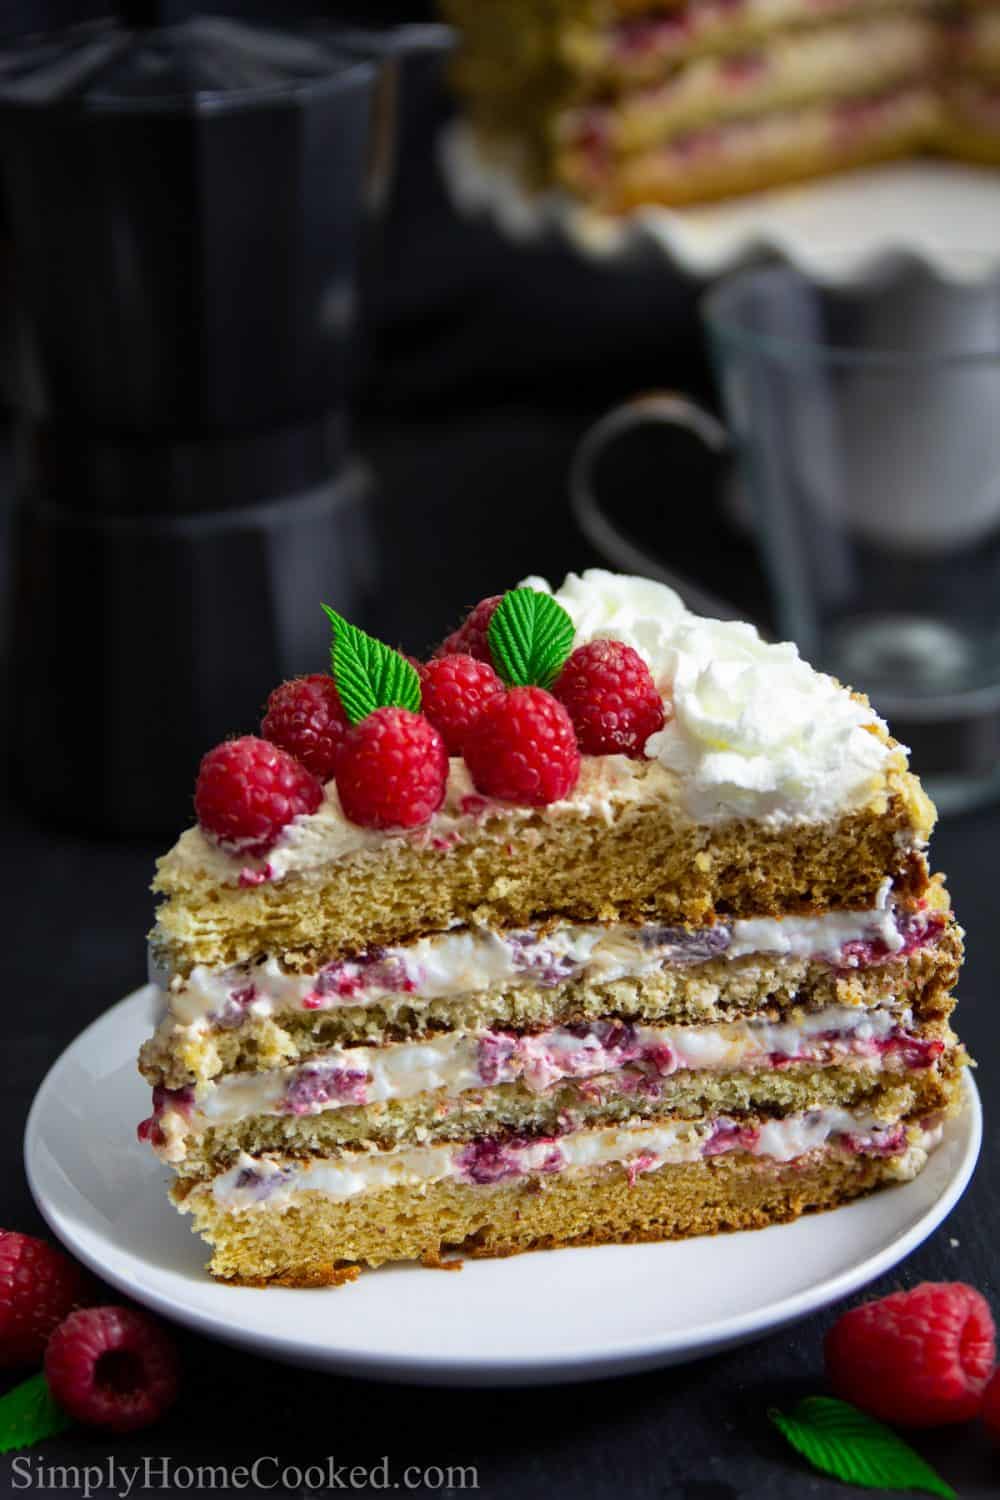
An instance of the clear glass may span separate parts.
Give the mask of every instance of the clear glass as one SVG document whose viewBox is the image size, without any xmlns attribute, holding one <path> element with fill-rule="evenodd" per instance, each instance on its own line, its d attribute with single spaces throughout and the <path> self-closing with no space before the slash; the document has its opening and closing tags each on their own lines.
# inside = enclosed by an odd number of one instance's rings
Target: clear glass
<svg viewBox="0 0 1000 1500">
<path fill-rule="evenodd" d="M 813 285 L 793 270 L 779 267 L 741 272 L 710 291 L 702 304 L 712 352 L 773 592 L 781 634 L 796 641 L 808 659 L 866 693 L 914 751 L 914 761 L 946 809 L 968 806 L 1000 794 L 1000 279 L 945 282 L 918 267 L 896 268 L 882 278 L 837 288 Z"/>
</svg>

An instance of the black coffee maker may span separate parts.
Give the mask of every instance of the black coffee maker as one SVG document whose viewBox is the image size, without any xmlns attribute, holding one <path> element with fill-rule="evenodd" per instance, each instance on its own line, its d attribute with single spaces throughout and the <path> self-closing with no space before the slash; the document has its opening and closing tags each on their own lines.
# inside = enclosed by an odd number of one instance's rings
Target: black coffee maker
<svg viewBox="0 0 1000 1500">
<path fill-rule="evenodd" d="M 377 258 L 378 210 L 386 196 L 398 59 L 409 50 L 443 49 L 444 27 L 396 27 L 379 32 L 318 22 L 280 29 L 216 15 L 176 18 L 178 7 L 132 6 L 117 16 L 0 47 L 0 166 L 15 291 L 4 366 L 17 427 L 11 744 L 19 783 L 33 804 L 54 820 L 107 832 L 163 832 L 188 813 L 199 754 L 228 733 L 253 730 L 252 710 L 284 676 L 323 668 L 329 646 L 321 599 L 364 623 L 373 585 L 368 476 L 352 453 L 347 411 L 360 352 L 358 311 L 366 270 Z"/>
</svg>

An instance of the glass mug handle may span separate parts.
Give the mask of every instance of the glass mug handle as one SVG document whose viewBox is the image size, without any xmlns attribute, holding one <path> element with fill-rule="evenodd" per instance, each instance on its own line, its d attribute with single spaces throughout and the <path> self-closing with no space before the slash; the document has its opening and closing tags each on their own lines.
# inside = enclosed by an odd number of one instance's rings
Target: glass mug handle
<svg viewBox="0 0 1000 1500">
<path fill-rule="evenodd" d="M 711 592 L 698 582 L 671 569 L 627 538 L 600 508 L 595 481 L 595 467 L 606 450 L 617 438 L 649 423 L 683 430 L 698 438 L 711 453 L 721 458 L 731 453 L 733 444 L 727 430 L 713 415 L 681 394 L 664 391 L 641 394 L 613 407 L 588 428 L 574 450 L 569 473 L 570 504 L 575 518 L 588 541 L 607 561 L 624 571 L 653 577 L 675 589 L 693 612 L 720 619 L 740 619 L 742 613 L 735 605 Z"/>
</svg>

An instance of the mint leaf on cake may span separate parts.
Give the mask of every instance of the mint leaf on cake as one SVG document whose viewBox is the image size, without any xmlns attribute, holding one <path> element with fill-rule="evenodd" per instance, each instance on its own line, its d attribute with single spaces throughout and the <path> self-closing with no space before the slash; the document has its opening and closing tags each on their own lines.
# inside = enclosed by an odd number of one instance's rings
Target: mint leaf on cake
<svg viewBox="0 0 1000 1500">
<path fill-rule="evenodd" d="M 345 714 L 352 726 L 381 707 L 397 707 L 416 712 L 420 709 L 421 696 L 418 673 L 404 656 L 350 623 L 325 603 L 323 608 L 333 627 L 333 642 L 331 648 L 332 673 Z"/>
<path fill-rule="evenodd" d="M 488 641 L 493 663 L 500 677 L 510 686 L 533 686 L 549 688 L 557 677 L 573 646 L 574 624 L 567 612 L 552 596 L 527 587 L 520 587 L 505 594 L 491 616 L 488 628 Z"/>
</svg>

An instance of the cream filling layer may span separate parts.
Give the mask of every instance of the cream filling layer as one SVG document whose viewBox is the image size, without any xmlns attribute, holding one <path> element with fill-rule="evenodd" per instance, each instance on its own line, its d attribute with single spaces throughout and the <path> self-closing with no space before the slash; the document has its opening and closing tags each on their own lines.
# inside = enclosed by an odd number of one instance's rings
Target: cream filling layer
<svg viewBox="0 0 1000 1500">
<path fill-rule="evenodd" d="M 309 973 L 286 974 L 274 958 L 221 970 L 196 966 L 187 978 L 168 981 L 166 1004 L 170 1015 L 179 1026 L 234 1028 L 251 1018 L 265 1019 L 279 1013 L 328 1010 L 346 1006 L 380 1005 L 391 1011 L 437 999 L 473 996 L 511 985 L 549 989 L 569 980 L 596 984 L 647 977 L 674 966 L 687 967 L 713 959 L 735 960 L 753 956 L 825 961 L 844 967 L 858 967 L 865 950 L 889 957 L 906 946 L 899 915 L 891 903 L 891 882 L 885 881 L 872 910 L 832 912 L 817 916 L 742 919 L 697 931 L 659 925 L 567 924 L 548 931 L 502 931 L 467 927 L 330 964 Z"/>
<path fill-rule="evenodd" d="M 261 1116 L 312 1116 L 349 1107 L 362 1107 L 431 1094 L 452 1097 L 505 1085 L 521 1084 L 539 1095 L 566 1081 L 598 1080 L 602 1088 L 660 1096 L 660 1081 L 680 1071 L 705 1072 L 760 1071 L 806 1061 L 820 1067 L 852 1065 L 876 1070 L 930 1067 L 944 1049 L 943 1043 L 912 1035 L 910 1011 L 832 1007 L 791 1022 L 742 1022 L 703 1026 L 647 1026 L 605 1021 L 572 1028 L 558 1027 L 530 1035 L 499 1031 L 453 1032 L 423 1040 L 376 1047 L 334 1047 L 304 1064 L 258 1072 L 232 1074 L 181 1092 L 156 1091 L 153 1121 L 158 1127 L 157 1150 L 168 1160 L 183 1160 L 189 1136 Z"/>
<path fill-rule="evenodd" d="M 870 1113 L 830 1107 L 749 1126 L 722 1117 L 711 1121 L 677 1121 L 634 1127 L 581 1130 L 546 1139 L 495 1141 L 403 1148 L 386 1152 L 346 1153 L 332 1159 L 255 1158 L 243 1152 L 233 1167 L 213 1180 L 210 1190 L 217 1204 L 229 1213 L 287 1209 L 300 1194 L 312 1192 L 340 1201 L 397 1187 L 418 1190 L 450 1178 L 482 1186 L 527 1175 L 544 1175 L 564 1171 L 590 1171 L 613 1164 L 625 1165 L 631 1180 L 668 1164 L 694 1162 L 735 1151 L 787 1163 L 836 1143 L 849 1153 L 910 1159 L 910 1176 L 922 1165 L 923 1155 L 940 1137 L 939 1131 L 920 1132 L 897 1123 L 884 1123 Z"/>
</svg>

